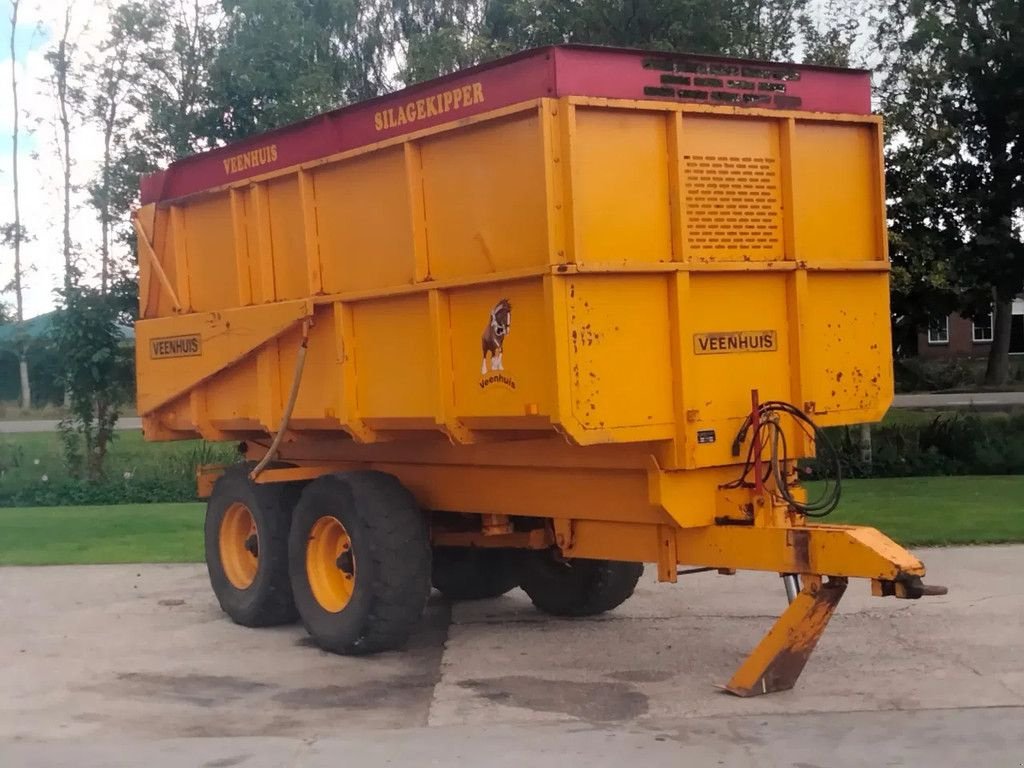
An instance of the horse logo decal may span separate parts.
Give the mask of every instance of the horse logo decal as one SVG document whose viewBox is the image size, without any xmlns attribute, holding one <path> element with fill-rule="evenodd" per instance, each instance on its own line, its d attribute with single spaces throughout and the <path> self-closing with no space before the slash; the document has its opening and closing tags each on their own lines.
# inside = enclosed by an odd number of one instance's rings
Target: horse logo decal
<svg viewBox="0 0 1024 768">
<path fill-rule="evenodd" d="M 488 355 L 490 355 L 490 371 L 503 371 L 503 343 L 510 331 L 511 321 L 511 305 L 508 299 L 501 299 L 491 310 L 489 322 L 482 336 L 482 354 L 481 375 L 485 377 L 488 372 Z"/>
</svg>

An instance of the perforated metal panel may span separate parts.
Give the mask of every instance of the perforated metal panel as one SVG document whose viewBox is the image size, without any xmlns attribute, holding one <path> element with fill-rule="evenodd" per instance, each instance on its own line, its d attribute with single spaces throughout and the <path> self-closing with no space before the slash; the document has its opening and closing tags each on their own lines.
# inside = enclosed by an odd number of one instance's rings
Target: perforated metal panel
<svg viewBox="0 0 1024 768">
<path fill-rule="evenodd" d="M 759 259 L 772 258 L 782 253 L 780 188 L 776 160 L 770 157 L 750 157 L 707 155 L 685 155 L 684 170 L 687 248 L 698 254 L 720 258 L 727 258 L 748 256 Z"/>
<path fill-rule="evenodd" d="M 643 91 L 645 96 L 689 101 L 752 107 L 798 109 L 802 108 L 802 99 L 787 92 L 790 84 L 800 82 L 802 74 L 797 67 L 749 63 L 745 64 L 651 57 L 643 60 L 643 69 L 662 73 L 657 84 L 645 85 Z"/>
</svg>

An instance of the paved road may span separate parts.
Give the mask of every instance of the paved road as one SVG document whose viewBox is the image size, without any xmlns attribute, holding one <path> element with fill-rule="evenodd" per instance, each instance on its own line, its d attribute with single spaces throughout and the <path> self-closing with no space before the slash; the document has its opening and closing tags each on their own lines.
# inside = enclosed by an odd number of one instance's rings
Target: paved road
<svg viewBox="0 0 1024 768">
<path fill-rule="evenodd" d="M 901 394 L 895 396 L 893 406 L 899 408 L 945 408 L 968 407 L 987 408 L 1011 406 L 1024 406 L 1024 391 L 1007 392 L 936 394 L 929 393 L 913 394 Z"/>
<path fill-rule="evenodd" d="M 56 432 L 58 420 L 30 420 L 8 421 L 0 420 L 0 433 L 25 433 Z M 141 419 L 137 417 L 123 417 L 118 420 L 116 428 L 120 430 L 141 430 Z"/>
<path fill-rule="evenodd" d="M 923 551 L 932 582 L 951 586 L 950 595 L 914 602 L 870 598 L 866 583 L 854 583 L 795 691 L 743 700 L 716 690 L 785 605 L 780 580 L 772 574 L 695 575 L 672 587 L 645 580 L 632 600 L 611 615 L 577 622 L 537 615 L 520 591 L 496 600 L 450 606 L 436 597 L 408 651 L 369 658 L 334 657 L 310 646 L 300 626 L 261 630 L 241 629 L 224 619 L 210 595 L 202 565 L 0 568 L 4 629 L 0 636 L 4 696 L 0 697 L 0 766 L 227 766 L 446 765 L 540 767 L 652 765 L 797 766 L 1015 766 L 1024 761 L 1019 725 L 1024 721 L 1024 583 L 1021 579 L 1024 546 Z"/>
</svg>

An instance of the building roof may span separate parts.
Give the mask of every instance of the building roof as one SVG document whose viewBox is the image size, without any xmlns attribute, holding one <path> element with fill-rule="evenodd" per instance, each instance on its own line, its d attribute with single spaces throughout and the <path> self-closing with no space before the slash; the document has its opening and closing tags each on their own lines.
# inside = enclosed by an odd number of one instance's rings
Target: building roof
<svg viewBox="0 0 1024 768">
<path fill-rule="evenodd" d="M 0 325 L 0 347 L 8 348 L 19 344 L 45 341 L 51 333 L 60 310 L 54 310 L 19 322 L 13 322 Z M 124 340 L 134 340 L 134 327 L 123 325 L 119 327 L 121 335 Z"/>
</svg>

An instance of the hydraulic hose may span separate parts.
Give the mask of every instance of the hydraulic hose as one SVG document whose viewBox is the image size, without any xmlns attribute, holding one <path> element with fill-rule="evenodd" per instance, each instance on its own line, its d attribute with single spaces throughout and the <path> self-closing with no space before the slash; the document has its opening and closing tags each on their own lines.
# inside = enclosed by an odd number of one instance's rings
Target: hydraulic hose
<svg viewBox="0 0 1024 768">
<path fill-rule="evenodd" d="M 303 320 L 301 341 L 297 351 L 292 383 L 288 399 L 282 415 L 280 426 L 265 454 L 249 474 L 250 480 L 255 481 L 268 464 L 274 459 L 285 434 L 296 402 L 302 376 L 308 345 L 309 330 L 311 325 L 310 317 Z"/>
</svg>

